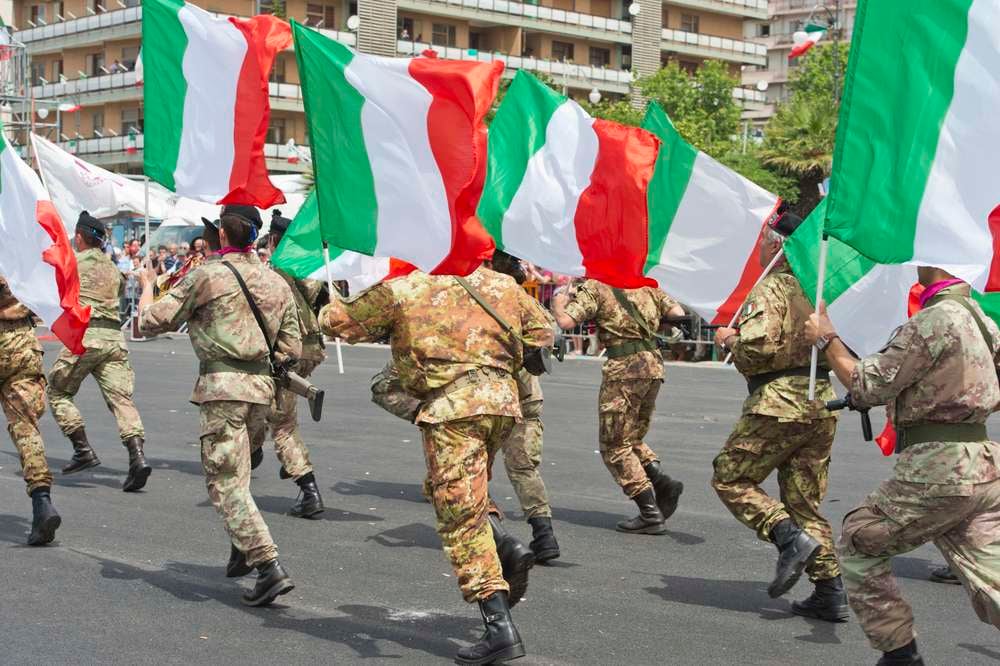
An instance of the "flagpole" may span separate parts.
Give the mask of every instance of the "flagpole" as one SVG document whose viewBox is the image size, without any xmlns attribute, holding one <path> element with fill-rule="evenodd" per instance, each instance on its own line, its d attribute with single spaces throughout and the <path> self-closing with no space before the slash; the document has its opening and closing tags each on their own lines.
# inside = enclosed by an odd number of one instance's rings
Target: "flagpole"
<svg viewBox="0 0 1000 666">
<path fill-rule="evenodd" d="M 334 289 L 332 273 L 330 265 L 330 259 L 329 246 L 327 242 L 323 240 L 323 256 L 326 269 L 327 279 L 327 284 L 329 292 L 329 296 L 331 300 L 334 298 Z M 341 340 L 338 336 L 335 340 L 336 352 L 339 374 L 344 374 L 344 370 L 342 354 Z"/>
<path fill-rule="evenodd" d="M 820 249 L 819 265 L 817 279 L 815 304 L 817 313 L 823 298 L 825 277 L 827 263 L 828 245 L 829 243 L 827 234 L 823 233 Z M 810 375 L 808 399 L 811 401 L 815 399 L 815 394 L 819 349 L 814 345 L 811 352 Z"/>
<path fill-rule="evenodd" d="M 751 291 L 765 278 L 784 255 L 782 247 L 772 259 L 759 276 L 751 288 Z M 727 328 L 733 328 L 737 321 L 743 306 L 741 302 L 741 306 L 737 309 L 729 323 Z M 728 364 L 732 358 L 732 352 L 730 351 L 724 360 L 724 364 Z"/>
</svg>

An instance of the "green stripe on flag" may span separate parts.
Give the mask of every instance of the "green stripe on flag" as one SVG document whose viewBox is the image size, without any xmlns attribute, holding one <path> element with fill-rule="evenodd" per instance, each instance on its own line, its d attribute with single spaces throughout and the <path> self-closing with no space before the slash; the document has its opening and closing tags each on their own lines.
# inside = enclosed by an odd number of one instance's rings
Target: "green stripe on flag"
<svg viewBox="0 0 1000 666">
<path fill-rule="evenodd" d="M 179 154 L 183 127 L 183 115 L 187 86 L 183 71 L 183 58 L 189 40 L 177 15 L 185 3 L 180 0 L 144 0 L 142 27 L 143 58 L 144 134 L 144 172 L 151 179 L 175 191 L 174 174 Z M 223 108 L 219 113 L 227 113 Z"/>
<path fill-rule="evenodd" d="M 316 191 L 314 190 L 307 198 L 293 220 L 271 258 L 271 264 L 298 279 L 305 279 L 323 267 L 323 253 Z M 336 249 L 338 256 L 343 250 Z M 336 250 L 331 247 L 331 253 Z"/>
<path fill-rule="evenodd" d="M 520 69 L 513 79 L 489 129 L 488 160 L 486 183 L 476 214 L 499 248 L 503 249 L 502 234 L 504 216 L 523 180 L 529 160 L 546 143 L 546 128 L 551 117 L 566 98 L 554 92 L 533 76 Z"/>
<path fill-rule="evenodd" d="M 322 240 L 372 255 L 376 249 L 378 207 L 376 198 L 374 178 L 368 156 L 362 126 L 362 109 L 366 100 L 346 79 L 345 70 L 355 55 L 350 49 L 293 20 L 291 22 L 309 132 L 319 209 L 322 213 L 320 228 Z"/>
<path fill-rule="evenodd" d="M 653 176 L 648 187 L 647 199 L 648 217 L 648 253 L 644 273 L 659 264 L 665 242 L 690 180 L 698 151 L 681 137 L 666 114 L 659 105 L 654 102 L 649 104 L 641 127 L 656 135 L 662 141 Z"/>
</svg>

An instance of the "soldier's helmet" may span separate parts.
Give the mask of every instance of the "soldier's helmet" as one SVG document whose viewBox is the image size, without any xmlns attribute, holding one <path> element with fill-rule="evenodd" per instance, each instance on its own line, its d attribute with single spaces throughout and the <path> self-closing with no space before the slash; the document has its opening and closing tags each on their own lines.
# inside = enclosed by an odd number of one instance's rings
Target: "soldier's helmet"
<svg viewBox="0 0 1000 666">
<path fill-rule="evenodd" d="M 803 219 L 790 211 L 787 203 L 783 201 L 766 222 L 769 227 L 782 236 L 787 237 L 791 235 L 802 223 Z"/>
<path fill-rule="evenodd" d="M 256 207 L 244 205 L 228 204 L 222 207 L 220 214 L 220 218 L 231 217 L 235 217 L 251 227 L 250 242 L 255 241 L 259 232 L 264 225 L 259 212 Z"/>
<path fill-rule="evenodd" d="M 272 213 L 272 219 L 270 225 L 270 231 L 280 236 L 286 232 L 292 222 L 289 218 L 283 217 L 280 210 L 275 209 Z"/>
<path fill-rule="evenodd" d="M 495 249 L 492 259 L 492 266 L 495 271 L 511 276 L 520 284 L 526 281 L 527 277 L 520 259 L 499 249 Z"/>
<path fill-rule="evenodd" d="M 82 211 L 79 216 L 76 226 L 76 231 L 88 236 L 103 243 L 106 240 L 107 232 L 105 225 L 86 211 Z"/>
</svg>

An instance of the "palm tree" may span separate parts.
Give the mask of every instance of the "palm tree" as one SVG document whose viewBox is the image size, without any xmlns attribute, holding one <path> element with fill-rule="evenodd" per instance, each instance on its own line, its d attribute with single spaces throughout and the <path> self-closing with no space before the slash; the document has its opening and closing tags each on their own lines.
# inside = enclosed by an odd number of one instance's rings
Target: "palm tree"
<svg viewBox="0 0 1000 666">
<path fill-rule="evenodd" d="M 820 201 L 818 186 L 831 172 L 837 121 L 837 105 L 817 98 L 802 96 L 782 105 L 767 126 L 761 156 L 764 164 L 798 180 L 800 191 L 799 201 L 792 209 L 805 218 Z"/>
</svg>

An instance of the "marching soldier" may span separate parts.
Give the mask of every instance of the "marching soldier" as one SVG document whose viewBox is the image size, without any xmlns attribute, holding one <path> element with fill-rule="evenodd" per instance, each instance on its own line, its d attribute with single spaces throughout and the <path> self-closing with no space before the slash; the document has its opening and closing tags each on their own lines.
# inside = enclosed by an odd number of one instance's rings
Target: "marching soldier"
<svg viewBox="0 0 1000 666">
<path fill-rule="evenodd" d="M 43 350 L 37 339 L 31 312 L 13 296 L 5 279 L 0 276 L 0 402 L 7 420 L 8 432 L 18 451 L 23 475 L 32 504 L 33 517 L 31 530 L 27 543 L 33 546 L 51 543 L 62 520 L 51 502 L 50 492 L 52 477 L 46 460 L 43 440 L 38 428 L 38 420 L 44 412 L 45 380 L 42 361 Z"/>
<path fill-rule="evenodd" d="M 191 341 L 200 362 L 200 373 L 190 401 L 200 406 L 202 458 L 209 498 L 222 517 L 232 545 L 226 577 L 241 577 L 257 568 L 258 576 L 254 589 L 241 597 L 244 604 L 263 607 L 295 587 L 279 562 L 277 549 L 249 490 L 251 445 L 263 442 L 275 389 L 271 373 L 271 350 L 277 363 L 297 360 L 302 345 L 291 292 L 283 280 L 276 280 L 254 255 L 251 246 L 261 222 L 258 211 L 250 206 L 228 205 L 222 209 L 219 236 L 222 257 L 196 268 L 154 304 L 152 285 L 156 275 L 141 273 L 142 287 L 140 330 L 149 335 L 170 331 L 187 322 Z"/>
<path fill-rule="evenodd" d="M 394 362 L 403 388 L 421 402 L 415 421 L 421 430 L 438 532 L 453 566 L 465 601 L 479 603 L 486 630 L 480 643 L 458 650 L 457 663 L 480 664 L 512 659 L 525 654 L 523 643 L 510 615 L 510 606 L 517 602 L 526 587 L 528 571 L 535 561 L 532 553 L 505 532 L 488 497 L 487 476 L 494 455 L 521 416 L 514 374 L 523 363 L 524 343 L 540 348 L 552 345 L 553 333 L 547 313 L 511 278 L 481 267 L 463 282 L 451 276 L 429 276 L 418 272 L 376 286 L 347 301 L 336 298 L 319 313 L 322 331 L 352 343 L 390 338 Z M 483 300 L 484 307 L 476 303 L 473 293 Z"/>
<path fill-rule="evenodd" d="M 629 533 L 662 535 L 667 532 L 665 522 L 676 510 L 684 485 L 661 472 L 659 456 L 643 441 L 648 432 L 657 397 L 664 378 L 663 360 L 658 348 L 656 332 L 663 317 L 684 315 L 683 308 L 663 291 L 649 287 L 625 290 L 611 287 L 595 280 L 587 280 L 576 292 L 571 301 L 568 294 L 560 292 L 553 297 L 552 309 L 559 327 L 567 330 L 592 319 L 597 323 L 599 340 L 606 348 L 607 360 L 604 364 L 599 399 L 599 439 L 602 458 L 608 470 L 627 496 L 638 505 L 639 516 L 619 522 L 616 529 Z"/>
<path fill-rule="evenodd" d="M 807 340 L 820 346 L 839 380 L 849 389 L 852 405 L 861 409 L 886 404 L 897 432 L 897 459 L 892 476 L 845 518 L 837 549 L 844 571 L 849 601 L 873 647 L 883 652 L 879 665 L 923 665 L 917 648 L 911 608 L 902 597 L 891 570 L 891 558 L 933 541 L 963 584 L 980 619 L 1000 629 L 1000 479 L 1000 446 L 988 439 L 985 421 L 1000 403 L 1000 387 L 997 376 L 1000 345 L 1000 330 L 972 298 L 969 286 L 938 267 L 918 267 L 919 282 L 926 287 L 922 297 L 923 308 L 902 326 L 882 352 L 857 360 L 843 344 L 823 307 L 803 327 Z"/>
<path fill-rule="evenodd" d="M 715 462 L 712 485 L 723 503 L 741 523 L 754 530 L 760 539 L 775 544 L 779 552 L 775 577 L 768 589 L 770 597 L 779 597 L 792 588 L 805 569 L 816 588 L 810 597 L 791 606 L 795 614 L 839 623 L 848 620 L 847 601 L 833 547 L 831 525 L 818 511 L 826 492 L 836 421 L 821 401 L 834 399 L 828 372 L 823 372 L 817 384 L 818 401 L 808 401 L 809 367 L 812 349 L 801 330 L 812 309 L 798 281 L 783 258 L 747 296 L 736 329 L 719 328 L 715 341 L 731 350 L 734 363 L 747 380 L 749 395 L 744 403 L 741 417 Z M 802 219 L 783 210 L 773 215 L 759 245 L 760 265 L 767 266 Z M 781 501 L 768 496 L 759 485 L 777 469 Z"/>
<path fill-rule="evenodd" d="M 71 461 L 61 472 L 68 475 L 99 465 L 100 461 L 88 441 L 83 417 L 72 401 L 88 374 L 94 377 L 108 407 L 116 418 L 120 438 L 129 455 L 129 471 L 121 489 L 126 492 L 138 491 L 145 486 L 151 470 L 144 456 L 144 427 L 133 400 L 134 377 L 119 317 L 119 303 L 126 285 L 124 276 L 102 250 L 106 237 L 106 228 L 101 222 L 85 211 L 80 214 L 76 227 L 74 240 L 80 283 L 80 303 L 91 307 L 90 323 L 83 341 L 86 351 L 81 357 L 63 349 L 51 369 L 48 380 L 48 397 L 53 416 L 63 432 L 71 441 L 74 451 Z"/>
</svg>

